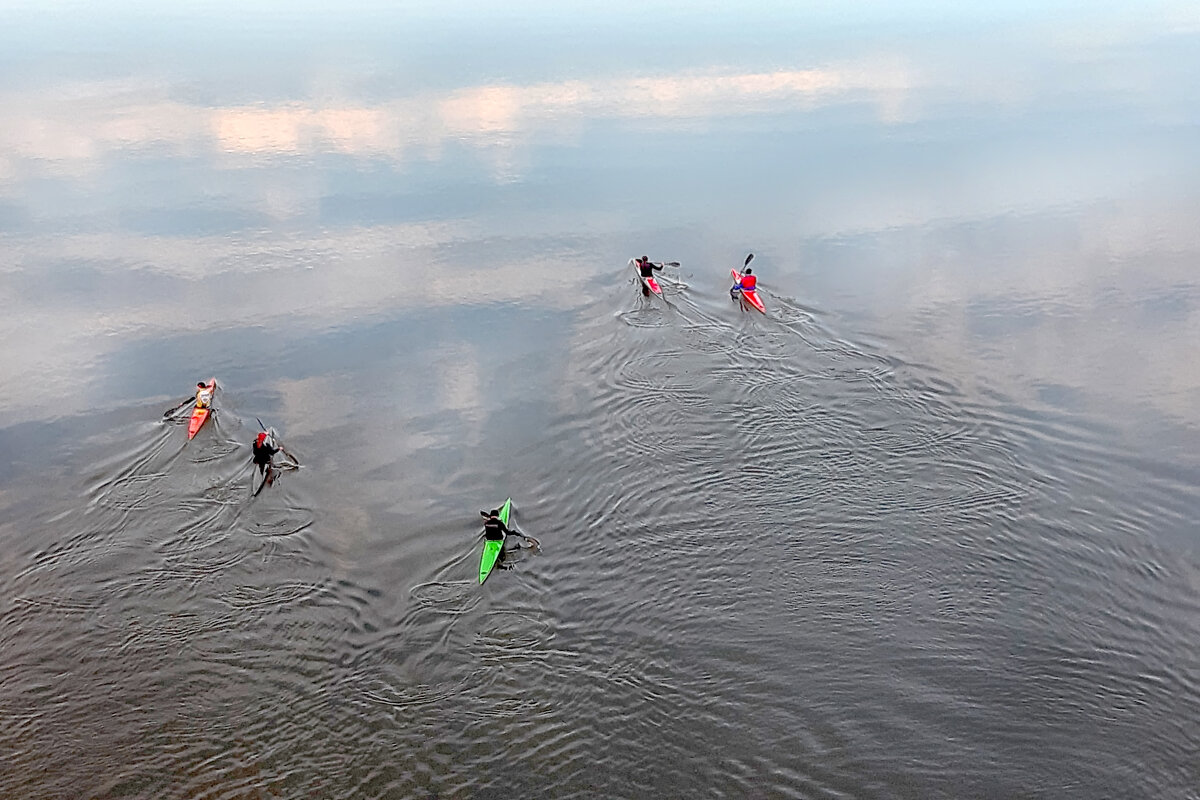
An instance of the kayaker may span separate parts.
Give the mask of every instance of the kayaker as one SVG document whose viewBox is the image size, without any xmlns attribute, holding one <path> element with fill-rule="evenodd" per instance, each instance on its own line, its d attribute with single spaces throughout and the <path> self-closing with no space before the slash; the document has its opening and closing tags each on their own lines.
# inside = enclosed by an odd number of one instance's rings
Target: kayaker
<svg viewBox="0 0 1200 800">
<path fill-rule="evenodd" d="M 273 456 L 283 448 L 272 446 L 272 441 L 268 438 L 268 433 L 264 431 L 259 433 L 252 445 L 252 451 L 253 463 L 258 466 L 260 474 L 266 473 L 269 468 L 273 466 L 272 461 Z"/>
<path fill-rule="evenodd" d="M 196 408 L 209 408 L 213 398 L 213 391 L 206 382 L 200 381 L 197 385 L 195 404 Z"/>
<path fill-rule="evenodd" d="M 743 275 L 739 282 L 731 289 L 731 293 L 743 291 L 750 291 L 755 290 L 757 277 L 752 274 L 752 268 L 746 267 Z"/>
<path fill-rule="evenodd" d="M 479 512 L 481 516 L 485 518 L 484 527 L 484 538 L 490 540 L 503 541 L 506 537 L 511 532 L 499 517 L 499 509 L 494 509 L 490 512 L 482 511 Z"/>
<path fill-rule="evenodd" d="M 490 540 L 503 542 L 509 534 L 519 536 L 527 542 L 530 550 L 539 546 L 537 540 L 522 533 L 509 529 L 499 517 L 500 509 L 494 509 L 489 512 L 483 511 L 478 512 L 485 518 L 483 538 Z M 503 569 L 508 569 L 508 565 L 502 563 L 506 552 L 511 549 L 520 549 L 521 544 L 514 548 L 502 549 L 500 553 L 500 560 L 496 565 Z"/>
<path fill-rule="evenodd" d="M 653 271 L 662 271 L 663 265 L 650 262 L 648 256 L 645 255 L 635 260 L 635 265 L 638 270 L 640 277 L 644 279 L 653 277 Z M 647 296 L 650 294 L 650 288 L 643 283 L 642 288 L 643 294 Z"/>
<path fill-rule="evenodd" d="M 662 271 L 663 265 L 650 262 L 647 256 L 643 256 L 635 260 L 641 277 L 652 277 L 654 271 Z"/>
</svg>

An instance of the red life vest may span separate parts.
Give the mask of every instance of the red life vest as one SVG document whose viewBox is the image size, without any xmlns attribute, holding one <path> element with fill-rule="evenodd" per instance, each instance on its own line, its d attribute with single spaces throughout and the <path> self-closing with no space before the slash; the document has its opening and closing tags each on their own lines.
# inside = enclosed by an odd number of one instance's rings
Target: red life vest
<svg viewBox="0 0 1200 800">
<path fill-rule="evenodd" d="M 744 275 L 740 282 L 740 288 L 744 290 L 753 290 L 756 286 L 757 276 L 750 274 L 752 275 Z"/>
</svg>

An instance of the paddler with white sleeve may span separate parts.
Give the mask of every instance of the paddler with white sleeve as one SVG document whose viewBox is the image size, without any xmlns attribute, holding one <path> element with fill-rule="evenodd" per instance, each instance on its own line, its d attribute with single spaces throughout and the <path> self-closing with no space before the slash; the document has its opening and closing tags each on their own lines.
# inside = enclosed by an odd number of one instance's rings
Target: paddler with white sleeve
<svg viewBox="0 0 1200 800">
<path fill-rule="evenodd" d="M 195 407 L 201 409 L 210 407 L 214 393 L 213 388 L 203 381 L 199 381 L 197 387 L 195 401 Z"/>
</svg>

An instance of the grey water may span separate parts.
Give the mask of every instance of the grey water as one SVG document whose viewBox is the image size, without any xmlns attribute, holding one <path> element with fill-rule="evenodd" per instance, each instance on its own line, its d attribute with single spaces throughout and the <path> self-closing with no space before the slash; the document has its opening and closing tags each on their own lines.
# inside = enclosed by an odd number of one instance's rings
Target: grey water
<svg viewBox="0 0 1200 800">
<path fill-rule="evenodd" d="M 23 798 L 696 798 L 1200 798 L 1200 87 L 1200 12 L 1193 3 L 1018 3 L 992 9 L 957 3 L 555 4 L 484 4 L 3 4 L 0 16 L 0 797 Z M 478 585 L 480 511 L 513 497 L 515 526 L 541 542 Z M 249 445 L 261 423 L 274 427 L 302 465 L 257 495 Z M 216 414 L 189 443 L 184 402 L 198 380 L 217 377 Z M 733 303 L 729 275 L 752 251 L 766 314 Z M 662 263 L 663 298 L 641 296 L 628 260 L 643 253 Z"/>
</svg>

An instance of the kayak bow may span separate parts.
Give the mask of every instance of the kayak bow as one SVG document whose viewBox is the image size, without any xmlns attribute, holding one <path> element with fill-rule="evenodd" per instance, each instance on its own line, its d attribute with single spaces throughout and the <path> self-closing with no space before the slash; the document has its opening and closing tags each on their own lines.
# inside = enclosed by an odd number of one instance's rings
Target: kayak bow
<svg viewBox="0 0 1200 800">
<path fill-rule="evenodd" d="M 479 583 L 483 584 L 492 571 L 499 558 L 504 545 L 504 540 L 485 540 L 479 568 Z M 507 528 L 511 511 L 512 501 L 509 497 L 499 510 L 498 517 Z"/>
</svg>

